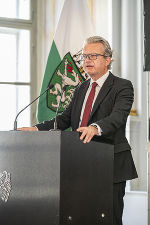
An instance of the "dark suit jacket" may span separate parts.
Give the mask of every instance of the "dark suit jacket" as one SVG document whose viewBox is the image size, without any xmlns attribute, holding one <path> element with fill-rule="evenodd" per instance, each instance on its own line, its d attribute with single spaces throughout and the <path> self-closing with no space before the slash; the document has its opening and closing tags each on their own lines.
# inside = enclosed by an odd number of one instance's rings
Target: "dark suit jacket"
<svg viewBox="0 0 150 225">
<path fill-rule="evenodd" d="M 88 125 L 94 122 L 98 124 L 102 130 L 102 136 L 98 136 L 95 138 L 99 141 L 104 141 L 114 144 L 114 150 L 115 154 L 114 159 L 114 182 L 117 183 L 126 180 L 132 179 L 137 177 L 136 169 L 135 168 L 131 153 L 131 148 L 125 136 L 125 130 L 127 118 L 130 112 L 131 107 L 133 102 L 134 96 L 132 83 L 129 81 L 115 76 L 110 72 L 108 77 L 104 83 L 97 97 L 92 110 L 88 124 Z M 89 85 L 90 81 L 89 79 L 82 84 L 77 87 L 75 91 L 71 102 L 68 107 L 57 119 L 58 128 L 61 130 L 65 130 L 67 128 L 71 126 L 73 131 L 77 129 L 79 125 L 80 117 L 83 101 Z M 50 120 L 36 125 L 39 130 L 49 130 L 53 128 L 54 120 Z"/>
</svg>

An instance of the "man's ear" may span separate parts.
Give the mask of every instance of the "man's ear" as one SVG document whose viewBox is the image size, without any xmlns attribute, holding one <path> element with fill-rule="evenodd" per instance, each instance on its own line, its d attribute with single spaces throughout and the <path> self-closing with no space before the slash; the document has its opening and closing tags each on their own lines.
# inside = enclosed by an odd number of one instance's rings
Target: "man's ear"
<svg viewBox="0 0 150 225">
<path fill-rule="evenodd" d="M 108 66 L 110 64 L 111 60 L 110 56 L 109 58 L 108 56 L 106 59 L 106 66 Z"/>
</svg>

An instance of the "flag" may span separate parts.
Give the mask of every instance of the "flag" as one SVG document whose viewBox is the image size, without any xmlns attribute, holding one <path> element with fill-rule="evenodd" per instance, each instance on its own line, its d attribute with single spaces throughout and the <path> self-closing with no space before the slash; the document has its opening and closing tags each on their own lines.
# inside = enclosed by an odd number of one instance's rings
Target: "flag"
<svg viewBox="0 0 150 225">
<path fill-rule="evenodd" d="M 46 120 L 49 120 L 55 116 L 56 109 L 58 105 L 60 98 L 62 87 L 63 85 L 67 85 L 67 90 L 63 93 L 61 105 L 59 112 L 61 112 L 65 109 L 72 97 L 74 89 L 78 83 L 84 81 L 84 73 L 82 74 L 83 71 L 78 60 L 78 54 L 82 48 L 83 43 L 85 39 L 94 34 L 92 24 L 90 18 L 88 6 L 86 0 L 65 0 L 60 17 L 54 37 L 48 58 L 44 76 L 41 91 L 41 93 L 47 88 L 50 83 L 54 84 L 54 88 L 45 94 L 39 99 L 37 117 L 39 122 L 42 122 Z"/>
</svg>

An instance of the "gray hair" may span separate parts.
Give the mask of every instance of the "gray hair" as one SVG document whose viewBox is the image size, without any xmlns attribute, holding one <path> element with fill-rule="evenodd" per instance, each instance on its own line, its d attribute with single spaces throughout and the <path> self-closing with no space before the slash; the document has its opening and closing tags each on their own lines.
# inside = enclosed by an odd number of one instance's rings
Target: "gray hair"
<svg viewBox="0 0 150 225">
<path fill-rule="evenodd" d="M 110 45 L 107 40 L 106 41 L 103 37 L 97 36 L 94 36 L 87 38 L 84 42 L 83 46 L 87 45 L 85 44 L 99 43 L 103 44 L 104 48 L 104 56 L 105 58 L 108 57 L 112 58 L 113 51 L 111 49 Z M 111 58 L 111 61 L 109 65 L 108 64 L 108 69 L 111 69 L 111 65 L 113 61 Z"/>
</svg>

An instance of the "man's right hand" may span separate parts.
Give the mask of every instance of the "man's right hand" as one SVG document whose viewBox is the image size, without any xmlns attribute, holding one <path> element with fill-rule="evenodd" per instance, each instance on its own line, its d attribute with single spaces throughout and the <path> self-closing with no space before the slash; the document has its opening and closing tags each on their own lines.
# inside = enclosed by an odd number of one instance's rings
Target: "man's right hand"
<svg viewBox="0 0 150 225">
<path fill-rule="evenodd" d="M 16 130 L 25 131 L 38 131 L 37 127 L 21 127 L 23 128 L 19 128 Z"/>
</svg>

